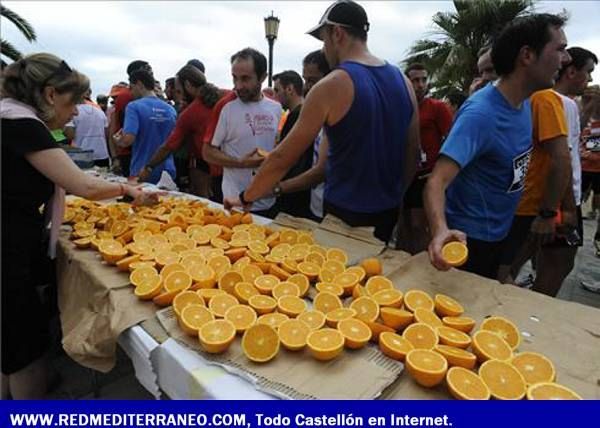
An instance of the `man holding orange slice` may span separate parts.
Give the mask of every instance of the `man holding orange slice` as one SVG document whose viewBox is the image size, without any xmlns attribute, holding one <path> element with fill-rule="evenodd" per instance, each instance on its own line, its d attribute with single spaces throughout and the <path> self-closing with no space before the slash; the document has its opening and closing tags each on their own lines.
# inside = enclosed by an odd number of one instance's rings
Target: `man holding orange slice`
<svg viewBox="0 0 600 428">
<path fill-rule="evenodd" d="M 469 246 L 469 257 L 462 269 L 493 279 L 497 277 L 503 240 L 507 235 L 522 192 L 529 162 L 532 132 L 531 109 L 527 99 L 533 92 L 553 86 L 555 77 L 564 62 L 570 60 L 566 50 L 566 39 L 562 28 L 565 22 L 564 18 L 548 14 L 535 14 L 510 22 L 494 42 L 491 55 L 499 80 L 489 84 L 468 99 L 458 113 L 450 133 L 440 151 L 440 156 L 428 181 L 425 193 L 425 207 L 433 237 L 428 248 L 432 264 L 440 270 L 446 270 L 459 262 L 444 258 L 444 246 L 450 242 L 458 241 Z"/>
</svg>

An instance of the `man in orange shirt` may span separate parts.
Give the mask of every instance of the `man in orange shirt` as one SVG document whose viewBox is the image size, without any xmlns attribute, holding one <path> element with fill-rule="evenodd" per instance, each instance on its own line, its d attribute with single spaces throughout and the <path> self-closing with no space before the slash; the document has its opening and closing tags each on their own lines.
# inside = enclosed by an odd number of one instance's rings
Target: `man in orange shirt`
<svg viewBox="0 0 600 428">
<path fill-rule="evenodd" d="M 533 290 L 552 296 L 557 294 L 563 281 L 573 268 L 577 247 L 581 245 L 583 232 L 579 205 L 581 197 L 578 144 L 580 127 L 577 106 L 569 96 L 580 95 L 586 86 L 594 64 L 579 66 L 580 48 L 568 49 L 570 60 L 563 65 L 554 88 L 535 93 L 531 99 L 533 120 L 534 148 L 523 195 L 506 242 L 506 257 L 503 261 L 509 264 L 508 258 L 513 257 L 509 280 L 516 277 L 521 266 L 532 256 L 537 263 Z"/>
</svg>

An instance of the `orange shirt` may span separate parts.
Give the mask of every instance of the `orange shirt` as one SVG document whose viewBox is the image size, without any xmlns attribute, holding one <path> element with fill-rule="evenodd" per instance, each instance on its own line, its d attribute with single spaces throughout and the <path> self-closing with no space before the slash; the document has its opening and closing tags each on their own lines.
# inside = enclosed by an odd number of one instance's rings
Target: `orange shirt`
<svg viewBox="0 0 600 428">
<path fill-rule="evenodd" d="M 533 136 L 533 149 L 521 201 L 515 214 L 523 216 L 537 216 L 540 208 L 540 204 L 545 190 L 545 185 L 550 162 L 550 156 L 543 146 L 546 141 L 562 136 L 568 137 L 568 129 L 563 102 L 559 94 L 551 89 L 535 92 L 531 97 Z"/>
</svg>

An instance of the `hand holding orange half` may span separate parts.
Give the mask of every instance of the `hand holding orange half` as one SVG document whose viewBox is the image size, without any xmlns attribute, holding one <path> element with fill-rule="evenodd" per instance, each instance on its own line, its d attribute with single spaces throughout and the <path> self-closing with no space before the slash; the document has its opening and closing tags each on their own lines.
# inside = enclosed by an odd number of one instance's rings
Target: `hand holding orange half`
<svg viewBox="0 0 600 428">
<path fill-rule="evenodd" d="M 468 250 L 467 246 L 463 243 L 458 241 L 453 241 L 444 245 L 442 249 L 442 256 L 445 261 L 449 265 L 453 267 L 457 267 L 461 266 L 465 264 L 468 258 Z"/>
</svg>

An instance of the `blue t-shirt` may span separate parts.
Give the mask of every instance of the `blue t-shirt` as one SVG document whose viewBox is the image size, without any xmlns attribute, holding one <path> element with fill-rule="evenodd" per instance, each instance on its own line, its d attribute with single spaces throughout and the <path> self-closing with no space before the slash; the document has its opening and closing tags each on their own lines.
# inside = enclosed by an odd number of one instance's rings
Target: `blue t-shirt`
<svg viewBox="0 0 600 428">
<path fill-rule="evenodd" d="M 452 159 L 459 164 L 461 170 L 446 192 L 446 216 L 449 227 L 463 231 L 471 238 L 489 242 L 496 242 L 501 240 L 507 235 L 523 189 L 532 147 L 532 130 L 531 109 L 528 99 L 517 109 L 513 108 L 493 84 L 489 84 L 468 99 L 460 109 L 450 132 L 441 149 L 440 153 Z"/>
<path fill-rule="evenodd" d="M 413 113 L 413 108 L 407 86 L 399 69 L 387 63 L 380 66 L 369 66 L 347 60 L 337 67 L 348 73 L 352 80 L 354 88 L 354 100 L 347 114 L 335 125 L 325 127 L 329 143 L 324 196 L 326 202 L 343 209 L 359 213 L 375 213 L 392 209 L 399 206 L 405 185 L 402 181 L 403 175 L 404 154 L 406 149 L 408 130 Z"/>
<path fill-rule="evenodd" d="M 174 128 L 176 120 L 176 112 L 174 108 L 165 102 L 155 97 L 144 97 L 127 104 L 123 132 L 135 135 L 135 140 L 132 147 L 132 156 L 130 170 L 130 176 L 138 176 L 142 169 L 146 166 L 160 146 L 164 144 Z M 176 172 L 172 154 L 163 162 L 154 168 L 148 181 L 155 184 L 159 181 L 162 171 L 165 170 L 175 179 Z"/>
</svg>

